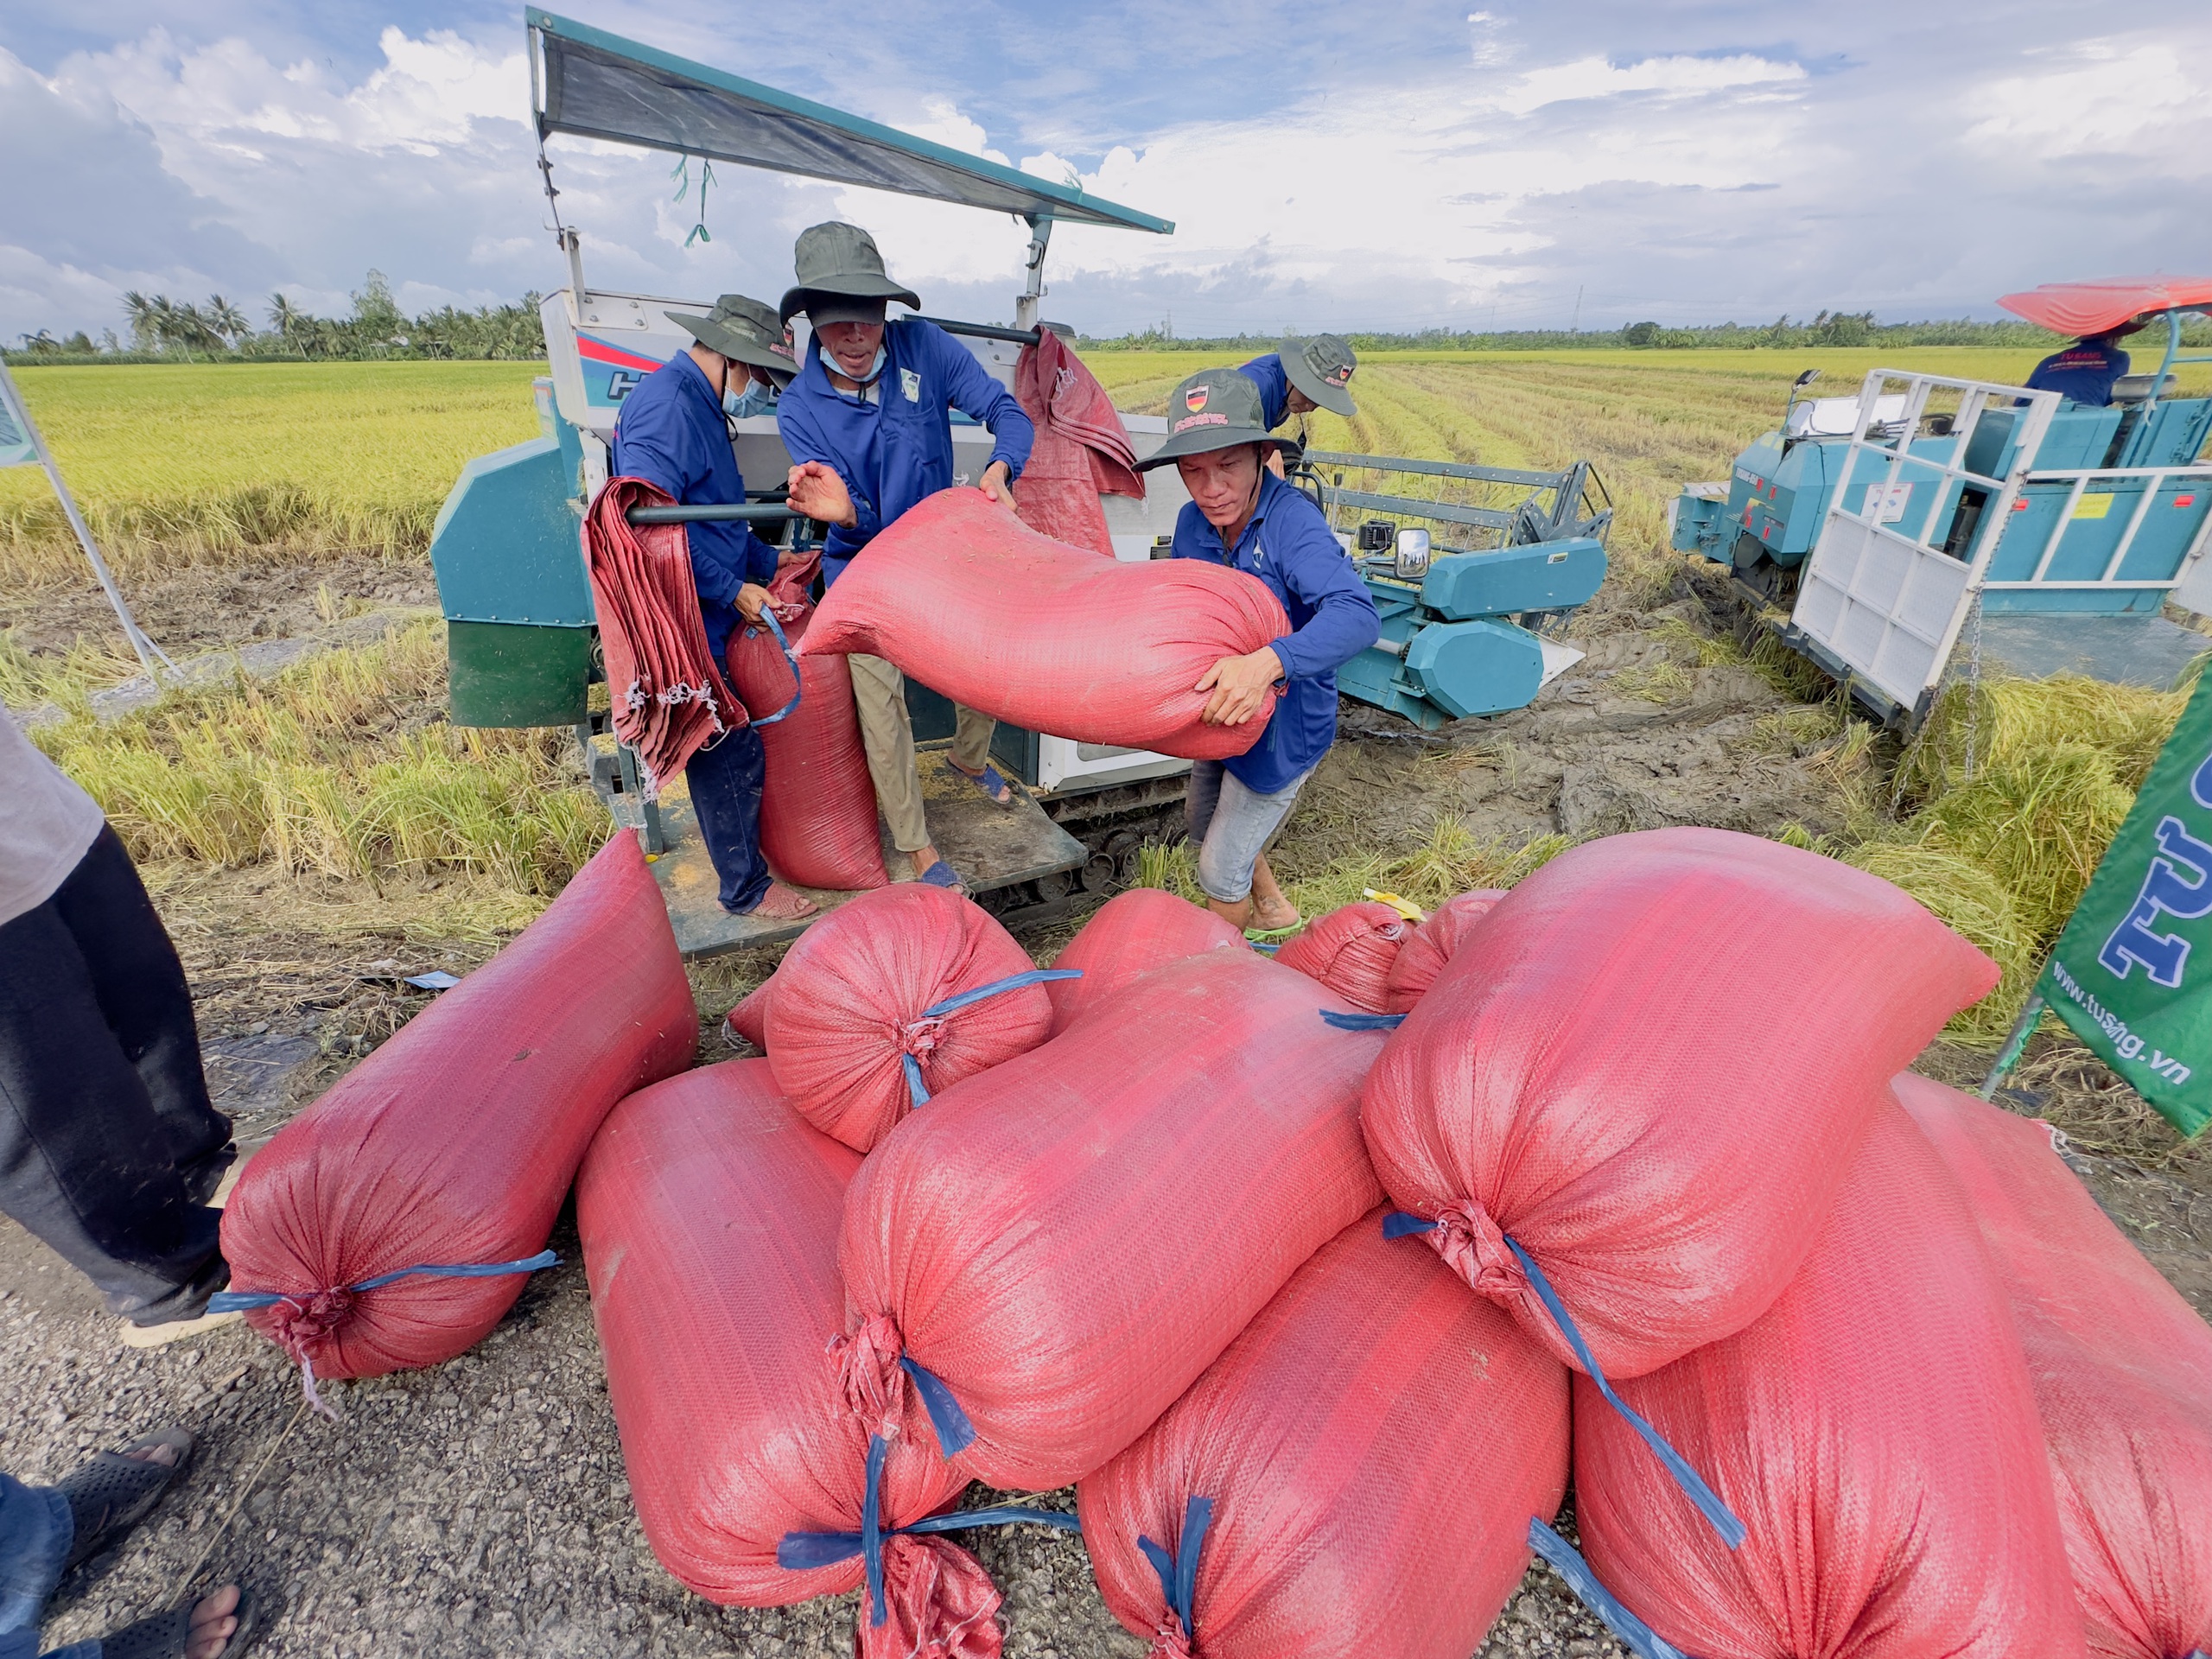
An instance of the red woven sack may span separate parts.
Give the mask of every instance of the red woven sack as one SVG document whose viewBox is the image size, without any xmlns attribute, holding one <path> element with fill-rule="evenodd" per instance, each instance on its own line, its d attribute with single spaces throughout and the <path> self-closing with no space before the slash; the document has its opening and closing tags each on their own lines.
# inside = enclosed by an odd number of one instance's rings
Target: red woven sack
<svg viewBox="0 0 2212 1659">
<path fill-rule="evenodd" d="M 1208 696 L 1193 688 L 1221 658 L 1248 653 L 1290 632 L 1285 610 L 1262 582 L 1243 572 L 1196 559 L 1120 563 L 1042 537 L 974 489 L 950 488 L 925 499 L 881 531 L 825 594 L 806 641 L 805 652 L 860 652 L 880 657 L 957 702 L 1027 728 L 1087 742 L 1147 749 L 1189 759 L 1224 759 L 1247 752 L 1264 733 L 1274 693 L 1261 714 L 1238 726 L 1205 725 L 1201 717 Z"/>
<path fill-rule="evenodd" d="M 762 849 L 773 872 L 788 883 L 834 891 L 867 890 L 887 885 L 874 790 L 868 766 L 846 659 L 835 655 L 803 658 L 797 671 L 803 695 L 793 708 L 794 668 L 770 628 L 745 626 L 732 635 L 727 656 L 731 681 L 760 734 L 765 750 L 766 778 L 760 822 Z M 804 638 L 813 614 L 804 595 L 818 561 L 810 560 L 780 572 L 770 589 L 790 620 L 779 622 L 794 651 Z"/>
<path fill-rule="evenodd" d="M 439 997 L 288 1125 L 246 1166 L 224 1213 L 220 1233 L 235 1295 L 258 1298 L 247 1319 L 320 1378 L 369 1376 L 446 1361 L 481 1339 L 518 1298 L 525 1281 L 518 1264 L 542 1249 L 591 1136 L 618 1098 L 687 1065 L 696 1045 L 697 1014 L 661 896 L 632 835 L 617 834 L 512 944 Z M 485 1276 L 408 1270 L 506 1267 Z"/>
<path fill-rule="evenodd" d="M 1055 969 L 1079 970 L 1081 978 L 1055 982 L 1047 988 L 1052 1007 L 1052 1033 L 1057 1036 L 1081 1015 L 1149 969 L 1214 949 L 1247 949 L 1242 931 L 1210 911 L 1160 889 L 1135 888 L 1114 897 L 1098 910 L 1054 959 Z"/>
<path fill-rule="evenodd" d="M 765 1032 L 777 1080 L 810 1123 L 865 1154 L 918 1102 L 965 1077 L 1036 1046 L 1050 1032 L 1052 1007 L 1028 954 L 997 921 L 966 898 L 916 881 L 890 886 L 849 900 L 810 927 L 791 947 L 774 976 Z M 949 1011 L 941 1007 L 957 997 L 1011 980 L 1009 988 Z"/>
<path fill-rule="evenodd" d="M 779 1566 L 779 1551 L 790 1534 L 861 1532 L 870 1433 L 844 1403 L 823 1351 L 842 1331 L 844 1294 L 835 1265 L 838 1218 L 859 1156 L 798 1120 L 761 1060 L 736 1060 L 687 1073 L 630 1096 L 609 1115 L 577 1178 L 577 1216 L 611 1399 L 639 1519 L 658 1559 L 685 1586 L 715 1603 L 770 1607 L 854 1590 L 864 1581 L 861 1554 L 818 1567 Z M 909 1638 L 917 1631 L 963 1659 L 998 1654 L 997 1594 L 975 1558 L 942 1538 L 894 1535 L 885 1538 L 881 1562 L 891 1617 L 881 1628 L 861 1618 L 863 1654 L 931 1651 Z M 945 1508 L 964 1487 L 925 1434 L 889 1441 L 878 1481 L 884 1527 L 903 1527 Z"/>
<path fill-rule="evenodd" d="M 1745 1543 L 1732 1553 L 1677 1491 L 1650 1452 L 1582 1376 L 1573 1385 L 1578 1524 L 1592 1569 L 1627 1610 L 1683 1652 L 1706 1659 L 2057 1659 L 2085 1652 L 2025 1363 L 2006 1303 L 1964 1198 L 1933 1149 L 1883 1089 L 1871 1128 L 1797 1274 L 1772 1306 L 1749 1327 L 1618 1390 L 1700 1468 L 1749 1528 Z"/>
<path fill-rule="evenodd" d="M 1568 1474 L 1567 1372 L 1498 1309 L 1471 1295 L 1430 1252 L 1384 1240 L 1379 1211 L 1354 1224 L 1307 1262 L 1200 1379 L 1134 1446 L 1081 1482 L 1079 1504 L 1092 1567 L 1109 1609 L 1128 1630 L 1153 1638 L 1155 1659 L 1462 1659 L 1474 1652 L 1529 1562 L 1529 1518 L 1557 1511 Z M 1195 1567 L 1189 1603 L 1163 1579 L 1147 1541 L 1168 1562 L 1188 1555 Z"/>
<path fill-rule="evenodd" d="M 939 1411 L 939 1433 L 959 1467 L 1001 1489 L 1046 1491 L 1084 1475 L 1132 1442 L 1216 1357 L 1313 1250 L 1375 1205 L 1380 1194 L 1357 1139 L 1357 1090 L 1380 1039 L 1330 1028 L 1315 1014 L 1331 997 L 1294 973 L 1249 952 L 1216 951 L 1154 969 L 1045 1046 L 969 1080 L 903 1122 L 867 1161 L 848 1198 L 840 1257 L 852 1309 L 888 1389 L 901 1389 L 901 1356 L 933 1375 L 965 1419 Z"/>
<path fill-rule="evenodd" d="M 1318 918 L 1281 947 L 1275 960 L 1334 989 L 1358 1009 L 1376 1013 L 1386 1011 L 1386 978 L 1404 942 L 1415 927 L 1390 905 L 1370 900 L 1347 905 Z"/>
<path fill-rule="evenodd" d="M 672 505 L 672 498 L 654 485 L 636 478 L 612 479 L 594 500 L 582 528 L 582 547 L 612 701 L 610 719 L 616 734 L 639 757 L 649 799 L 683 770 L 691 755 L 725 731 L 746 724 L 745 714 L 709 650 L 688 550 L 688 533 L 683 524 L 630 525 L 626 515 L 633 506 Z"/>
<path fill-rule="evenodd" d="M 1796 1268 L 1891 1076 L 1917 1054 L 1952 1014 L 1995 984 L 1997 968 L 1898 889 L 1835 861 L 1750 836 L 1700 828 L 1612 836 L 1565 852 L 1512 890 L 1481 924 L 1482 949 L 1455 958 L 1389 1039 L 1363 1096 L 1363 1125 L 1379 1177 L 1402 1209 L 1441 1223 L 1427 1238 L 1475 1288 L 1509 1307 L 1567 1363 L 1580 1363 L 1512 1245 L 1543 1272 L 1608 1376 L 1636 1376 L 1742 1328 L 1770 1306 Z"/>
<path fill-rule="evenodd" d="M 2054 1149 L 2050 1128 L 1908 1072 L 1896 1079 L 1897 1094 L 1965 1188 L 2010 1300 L 2033 1379 L 2075 1588 L 2087 1618 L 2089 1651 L 2109 1659 L 2175 1659 L 2212 1649 L 2212 1329 L 2115 1227 Z"/>
<path fill-rule="evenodd" d="M 768 1004 L 773 981 L 772 976 L 729 1009 L 725 1018 L 729 1029 L 764 1055 L 767 1050 L 766 1031 Z"/>
<path fill-rule="evenodd" d="M 1504 889 L 1485 889 L 1460 893 L 1431 912 L 1402 944 L 1391 963 L 1385 981 L 1385 1012 L 1407 1013 L 1429 988 L 1476 927 L 1504 896 Z"/>
</svg>

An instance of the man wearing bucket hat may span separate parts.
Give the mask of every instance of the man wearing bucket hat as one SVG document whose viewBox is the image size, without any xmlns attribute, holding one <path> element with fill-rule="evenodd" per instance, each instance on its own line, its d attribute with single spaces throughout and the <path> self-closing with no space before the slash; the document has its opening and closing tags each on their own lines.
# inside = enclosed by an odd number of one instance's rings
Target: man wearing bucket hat
<svg viewBox="0 0 2212 1659">
<path fill-rule="evenodd" d="M 832 584 L 876 535 L 919 500 L 955 484 L 950 411 L 957 409 L 990 430 L 995 448 L 976 483 L 988 497 L 1012 511 L 1011 486 L 1028 460 L 1035 430 L 1014 395 L 991 378 L 975 357 L 944 331 L 918 316 L 885 321 L 889 300 L 918 309 L 918 297 L 888 276 L 874 238 L 857 226 L 833 222 L 808 228 L 797 240 L 795 285 L 782 297 L 781 316 L 807 314 L 812 332 L 799 372 L 778 409 L 779 427 L 793 464 L 789 477 L 791 505 L 830 526 L 823 554 L 823 580 Z M 911 856 L 918 879 L 960 890 L 960 877 L 938 855 L 927 828 L 902 677 L 888 661 L 856 653 L 849 658 L 858 716 L 875 793 L 897 849 Z M 950 764 L 996 804 L 1011 804 L 1011 789 L 988 760 L 994 722 L 988 715 L 959 707 Z"/>
<path fill-rule="evenodd" d="M 1260 716 L 1271 686 L 1286 687 L 1257 741 L 1243 754 L 1221 762 L 1195 761 L 1185 804 L 1190 837 L 1198 844 L 1198 881 L 1214 911 L 1239 927 L 1279 931 L 1299 924 L 1263 856 L 1267 844 L 1289 815 L 1300 789 L 1334 741 L 1337 725 L 1336 669 L 1376 641 L 1380 626 L 1373 600 L 1313 500 L 1268 469 L 1262 457 L 1283 442 L 1268 435 L 1262 393 L 1249 372 L 1217 368 L 1190 377 L 1168 398 L 1168 439 L 1139 469 L 1174 462 L 1192 498 L 1178 514 L 1173 555 L 1229 565 L 1264 582 L 1285 607 L 1292 632 L 1248 655 L 1222 658 L 1201 677 L 1195 689 L 1211 694 L 1203 715 L 1209 723 L 1238 725 Z"/>
<path fill-rule="evenodd" d="M 1326 334 L 1284 340 L 1278 351 L 1254 359 L 1240 368 L 1260 388 L 1268 431 L 1279 428 L 1290 415 L 1306 415 L 1319 407 L 1350 419 L 1357 411 L 1347 385 L 1357 366 L 1356 355 L 1348 342 L 1338 335 Z"/>
<path fill-rule="evenodd" d="M 623 402 L 614 435 L 612 466 L 614 475 L 644 479 L 683 505 L 737 505 L 745 500 L 745 484 L 735 461 L 728 421 L 766 410 L 772 391 L 788 383 L 797 367 L 791 332 L 766 303 L 740 295 L 724 295 L 705 317 L 673 311 L 663 314 L 692 336 L 695 342 L 641 382 Z M 759 845 L 759 815 L 765 779 L 765 753 L 760 735 L 749 725 L 734 728 L 690 760 L 684 772 L 700 830 L 719 880 L 721 904 L 730 912 L 794 920 L 817 907 L 797 891 L 772 880 Z M 739 619 L 758 622 L 780 556 L 743 523 L 697 523 L 687 526 L 690 556 L 710 652 L 721 663 Z"/>
</svg>

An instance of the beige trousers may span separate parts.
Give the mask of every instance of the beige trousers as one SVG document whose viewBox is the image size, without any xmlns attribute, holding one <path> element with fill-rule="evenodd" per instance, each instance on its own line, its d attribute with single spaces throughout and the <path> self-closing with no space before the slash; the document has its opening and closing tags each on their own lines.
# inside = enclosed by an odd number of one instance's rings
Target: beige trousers
<svg viewBox="0 0 2212 1659">
<path fill-rule="evenodd" d="M 877 801 L 898 850 L 912 854 L 931 843 L 926 823 L 910 716 L 904 697 L 903 676 L 890 662 L 868 655 L 852 654 L 847 657 L 860 728 Z M 951 752 L 955 763 L 970 772 L 979 772 L 988 761 L 995 719 L 956 703 L 957 728 Z"/>
</svg>

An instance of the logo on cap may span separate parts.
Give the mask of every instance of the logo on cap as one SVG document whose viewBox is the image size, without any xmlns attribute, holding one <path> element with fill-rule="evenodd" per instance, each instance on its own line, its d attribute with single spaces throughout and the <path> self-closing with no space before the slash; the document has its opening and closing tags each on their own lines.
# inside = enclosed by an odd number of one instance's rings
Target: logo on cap
<svg viewBox="0 0 2212 1659">
<path fill-rule="evenodd" d="M 780 344 L 771 344 L 768 349 L 779 355 L 795 360 L 794 331 L 787 327 L 784 332 Z"/>
<path fill-rule="evenodd" d="M 1185 395 L 1185 409 L 1193 413 L 1204 410 L 1208 401 L 1209 389 L 1205 384 L 1190 388 Z"/>
<path fill-rule="evenodd" d="M 1329 384 L 1341 387 L 1346 384 L 1353 371 L 1351 365 L 1343 365 L 1332 372 L 1325 377 Z"/>
</svg>

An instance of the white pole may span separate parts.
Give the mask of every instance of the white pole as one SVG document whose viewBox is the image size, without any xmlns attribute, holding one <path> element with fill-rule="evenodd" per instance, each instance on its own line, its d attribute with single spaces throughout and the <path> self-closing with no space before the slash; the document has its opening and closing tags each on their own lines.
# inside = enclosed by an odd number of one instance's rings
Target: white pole
<svg viewBox="0 0 2212 1659">
<path fill-rule="evenodd" d="M 174 663 L 137 623 L 63 479 L 41 433 L 32 418 L 4 362 L 0 360 L 0 395 L 17 425 L 29 439 L 77 537 L 137 658 L 149 676 L 159 681 L 159 667 L 176 668 Z"/>
</svg>

